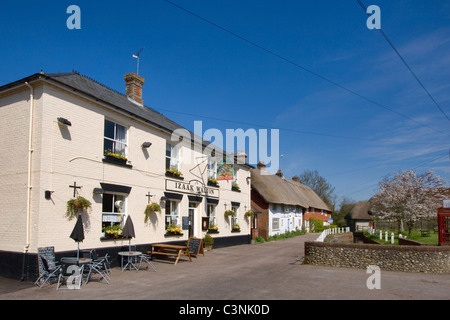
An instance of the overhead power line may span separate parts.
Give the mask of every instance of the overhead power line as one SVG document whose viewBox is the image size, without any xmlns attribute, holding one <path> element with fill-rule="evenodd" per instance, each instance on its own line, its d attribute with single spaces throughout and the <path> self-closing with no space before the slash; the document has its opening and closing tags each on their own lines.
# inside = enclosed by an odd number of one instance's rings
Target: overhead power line
<svg viewBox="0 0 450 320">
<path fill-rule="evenodd" d="M 394 51 L 409 71 L 423 89 L 438 109 L 446 118 L 450 123 L 450 119 L 449 117 L 444 111 L 438 103 L 433 97 L 412 69 L 399 52 L 394 45 L 387 36 L 384 31 L 380 28 L 379 31 Z M 357 0 L 357 1 L 367 15 L 371 15 L 367 12 L 367 7 L 363 4 L 361 0 Z"/>
<path fill-rule="evenodd" d="M 152 106 L 152 109 L 163 114 L 163 112 L 168 112 L 197 118 L 201 118 L 206 119 L 223 122 L 233 123 L 248 126 L 271 129 L 277 129 L 281 131 L 284 131 L 293 133 L 327 137 L 352 140 L 358 141 L 362 141 L 375 144 L 380 143 L 379 139 L 358 137 L 354 136 L 347 136 L 327 133 L 316 131 L 311 131 L 301 130 L 293 128 L 277 127 L 271 126 L 264 124 L 251 123 L 247 122 L 207 116 L 203 114 L 196 114 L 179 111 Z M 433 142 L 403 141 L 402 144 L 425 145 L 442 145 L 438 142 Z M 390 141 L 382 141 L 383 144 Z"/>
<path fill-rule="evenodd" d="M 379 107 L 389 111 L 405 119 L 415 122 L 415 123 L 428 128 L 436 132 L 450 136 L 450 134 L 427 125 L 399 112 L 392 109 L 378 102 L 344 86 L 313 71 L 287 58 L 248 39 L 205 18 L 173 2 L 168 0 L 164 0 L 164 1 L 177 8 L 209 24 L 241 40 L 267 53 L 292 65 L 297 68 L 309 73 L 337 87 L 350 93 Z"/>
</svg>

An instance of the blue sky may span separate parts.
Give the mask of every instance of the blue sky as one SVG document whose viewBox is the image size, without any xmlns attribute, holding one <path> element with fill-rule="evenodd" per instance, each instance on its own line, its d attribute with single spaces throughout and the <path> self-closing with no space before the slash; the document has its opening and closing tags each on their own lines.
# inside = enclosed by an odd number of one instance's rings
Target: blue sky
<svg viewBox="0 0 450 320">
<path fill-rule="evenodd" d="M 139 74 L 146 79 L 143 96 L 144 103 L 191 130 L 195 120 L 203 120 L 203 129 L 243 129 L 280 128 L 281 169 L 288 178 L 307 170 L 317 170 L 335 187 L 338 200 L 345 196 L 357 201 L 368 199 L 376 192 L 378 180 L 397 171 L 413 169 L 419 172 L 431 169 L 450 182 L 450 122 L 426 94 L 378 30 L 369 30 L 366 25 L 367 16 L 356 0 L 334 1 L 263 1 L 172 0 L 178 5 L 198 15 L 193 15 L 164 0 L 138 1 L 3 1 L 0 7 L 0 86 L 43 70 L 49 73 L 76 70 L 119 92 L 125 92 L 123 74 L 136 71 L 136 60 L 131 56 L 142 47 Z M 381 10 L 381 27 L 446 115 L 450 116 L 450 2 L 442 0 L 427 1 L 423 0 L 412 1 L 362 0 L 365 5 L 378 5 Z M 81 8 L 81 30 L 70 30 L 66 27 L 67 7 L 74 4 Z M 208 23 L 199 16 L 215 24 Z"/>
</svg>

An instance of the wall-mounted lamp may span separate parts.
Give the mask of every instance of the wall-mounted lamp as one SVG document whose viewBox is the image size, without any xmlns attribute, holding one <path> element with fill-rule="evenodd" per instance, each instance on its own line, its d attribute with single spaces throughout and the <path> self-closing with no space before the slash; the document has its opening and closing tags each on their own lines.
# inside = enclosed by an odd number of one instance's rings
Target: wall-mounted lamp
<svg viewBox="0 0 450 320">
<path fill-rule="evenodd" d="M 71 126 L 71 122 L 68 120 L 64 118 L 60 117 L 57 118 L 58 122 L 58 123 L 69 126 Z"/>
<path fill-rule="evenodd" d="M 163 196 L 162 196 L 160 200 L 162 201 L 166 201 L 169 199 L 167 197 Z"/>
<path fill-rule="evenodd" d="M 44 195 L 46 200 L 51 200 L 51 194 L 55 191 L 45 190 Z"/>
<path fill-rule="evenodd" d="M 140 146 L 145 149 L 149 148 L 152 144 L 151 142 L 145 142 Z"/>
<path fill-rule="evenodd" d="M 93 190 L 93 194 L 102 194 L 104 193 L 104 189 L 100 188 L 94 188 Z"/>
</svg>

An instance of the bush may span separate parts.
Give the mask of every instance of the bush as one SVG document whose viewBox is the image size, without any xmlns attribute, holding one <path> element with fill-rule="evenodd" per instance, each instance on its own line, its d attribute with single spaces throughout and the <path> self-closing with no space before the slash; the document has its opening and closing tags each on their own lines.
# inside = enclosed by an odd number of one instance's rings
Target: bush
<svg viewBox="0 0 450 320">
<path fill-rule="evenodd" d="M 265 241 L 263 237 L 259 237 L 259 236 L 255 238 L 255 242 L 258 243 L 264 243 Z"/>
<path fill-rule="evenodd" d="M 322 220 L 316 219 L 310 218 L 312 219 L 309 219 L 310 228 L 310 232 L 319 233 L 323 232 L 325 229 Z"/>
<path fill-rule="evenodd" d="M 206 234 L 203 241 L 205 245 L 213 245 L 214 241 L 214 239 L 208 234 Z"/>
<path fill-rule="evenodd" d="M 268 242 L 273 241 L 290 238 L 297 236 L 304 235 L 306 232 L 303 230 L 295 229 L 297 230 L 292 231 L 288 231 L 282 234 L 278 234 L 271 236 L 270 235 L 267 239 Z"/>
</svg>

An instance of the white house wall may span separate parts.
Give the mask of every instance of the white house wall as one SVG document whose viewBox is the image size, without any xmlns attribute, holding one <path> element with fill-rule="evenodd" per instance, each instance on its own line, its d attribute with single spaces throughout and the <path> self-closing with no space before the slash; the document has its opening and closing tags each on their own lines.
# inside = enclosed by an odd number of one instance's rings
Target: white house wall
<svg viewBox="0 0 450 320">
<path fill-rule="evenodd" d="M 269 236 L 273 236 L 278 234 L 282 234 L 288 232 L 302 229 L 302 209 L 298 207 L 295 207 L 295 212 L 293 206 L 287 206 L 276 204 L 269 204 Z M 274 219 L 279 219 L 278 228 L 274 228 Z"/>
<path fill-rule="evenodd" d="M 164 236 L 165 232 L 164 210 L 152 216 L 150 223 L 144 224 L 144 211 L 148 202 L 147 193 L 154 195 L 151 202 L 159 202 L 166 189 L 165 164 L 166 141 L 170 141 L 170 135 L 156 130 L 148 125 L 114 111 L 104 106 L 47 83 L 34 83 L 36 97 L 35 101 L 32 206 L 31 241 L 30 252 L 37 252 L 38 247 L 55 246 L 56 251 L 76 250 L 76 243 L 69 237 L 76 220 L 68 221 L 65 215 L 67 201 L 73 198 L 74 189 L 69 187 L 75 182 L 80 187 L 77 193 L 92 202 L 92 209 L 88 215 L 84 215 L 85 231 L 85 240 L 80 244 L 80 248 L 95 248 L 127 245 L 129 240 L 102 240 L 102 195 L 93 195 L 93 188 L 100 188 L 100 182 L 132 187 L 126 202 L 126 213 L 132 217 L 137 237 L 131 240 L 134 245 L 188 239 L 188 231 L 184 230 L 182 236 L 168 238 Z M 5 200 L 0 208 L 2 220 L 0 227 L 0 250 L 21 252 L 25 244 L 27 161 L 29 106 L 29 90 L 21 90 L 7 96 L 0 96 L 0 126 L 4 138 L 0 139 L 1 150 L 8 150 L 7 157 L 0 163 L 0 193 Z M 250 231 L 249 221 L 244 218 L 245 211 L 250 209 L 250 188 L 247 177 L 251 176 L 248 169 L 241 167 L 238 171 L 238 182 L 242 192 L 231 191 L 231 181 L 219 181 L 220 199 L 215 211 L 219 234 L 213 234 L 214 238 L 238 235 L 231 232 L 231 224 L 224 219 L 224 210 L 230 209 L 231 201 L 240 203 L 238 218 L 241 229 L 240 235 L 248 235 Z M 103 162 L 104 117 L 128 127 L 128 158 L 133 168 L 118 166 Z M 201 217 L 205 217 L 205 198 L 198 207 L 195 222 L 195 236 L 203 237 L 207 231 L 201 231 Z M 185 184 L 197 177 L 189 172 L 196 164 L 180 164 Z M 188 193 L 185 193 L 180 204 L 180 217 L 188 215 Z M 71 126 L 60 125 L 57 121 L 58 116 L 71 121 Z M 142 150 L 141 146 L 146 140 L 152 143 L 150 148 Z M 44 199 L 45 190 L 52 191 L 51 200 Z M 198 152 L 193 156 L 200 157 Z M 183 148 L 182 152 L 190 151 Z"/>
</svg>

